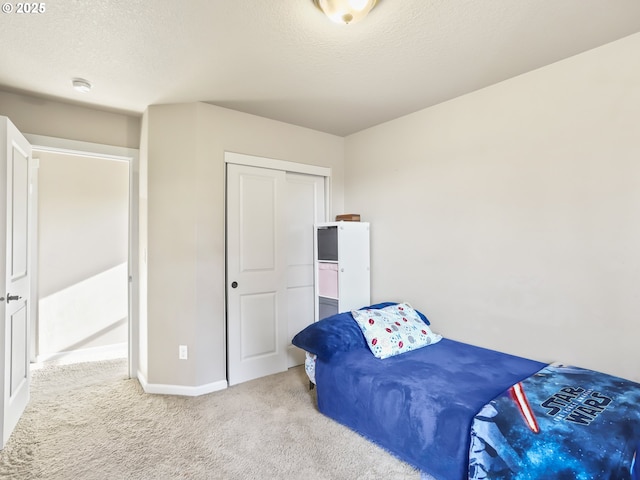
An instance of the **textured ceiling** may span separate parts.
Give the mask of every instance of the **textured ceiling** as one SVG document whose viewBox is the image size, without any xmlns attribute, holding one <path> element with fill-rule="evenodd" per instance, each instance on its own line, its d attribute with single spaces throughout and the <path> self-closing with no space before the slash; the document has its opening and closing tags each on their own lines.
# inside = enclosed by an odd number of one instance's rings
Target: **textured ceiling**
<svg viewBox="0 0 640 480">
<path fill-rule="evenodd" d="M 38 14 L 0 13 L 0 88 L 140 114 L 150 104 L 203 101 L 343 136 L 498 82 L 640 31 L 640 0 L 382 0 L 363 22 L 346 26 L 334 24 L 318 11 L 311 0 L 59 0 L 45 2 L 46 12 Z M 71 77 L 85 77 L 95 85 L 91 93 L 82 96 L 71 89 Z"/>
</svg>

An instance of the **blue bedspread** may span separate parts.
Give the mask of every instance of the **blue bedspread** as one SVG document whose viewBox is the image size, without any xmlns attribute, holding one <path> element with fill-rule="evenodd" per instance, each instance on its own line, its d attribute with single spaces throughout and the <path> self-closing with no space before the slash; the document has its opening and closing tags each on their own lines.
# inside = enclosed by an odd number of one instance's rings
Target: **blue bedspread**
<svg viewBox="0 0 640 480">
<path fill-rule="evenodd" d="M 475 414 L 489 401 L 514 384 L 540 370 L 546 364 L 446 339 L 436 344 L 382 360 L 375 358 L 366 346 L 335 352 L 329 359 L 319 355 L 316 364 L 318 406 L 321 412 L 358 432 L 410 464 L 440 480 L 459 480 L 467 478 L 470 427 Z"/>
<path fill-rule="evenodd" d="M 589 370 L 567 366 L 549 365 L 533 376 L 519 383 L 487 404 L 475 418 L 472 425 L 469 470 L 469 479 L 508 479 L 519 480 L 545 478 L 553 471 L 553 479 L 582 480 L 600 479 L 635 480 L 640 479 L 640 462 L 636 460 L 640 443 L 640 384 Z"/>
</svg>

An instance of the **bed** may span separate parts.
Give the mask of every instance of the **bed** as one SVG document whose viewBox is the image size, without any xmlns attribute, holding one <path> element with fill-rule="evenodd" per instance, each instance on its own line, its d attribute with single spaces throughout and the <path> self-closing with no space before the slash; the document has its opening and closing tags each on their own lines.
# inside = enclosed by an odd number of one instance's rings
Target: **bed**
<svg viewBox="0 0 640 480">
<path fill-rule="evenodd" d="M 640 480 L 640 465 L 634 461 L 640 446 L 640 384 L 579 368 L 539 362 L 443 338 L 430 330 L 428 318 L 407 304 L 381 303 L 357 311 L 340 313 L 308 326 L 294 337 L 292 343 L 312 355 L 314 365 L 306 367 L 317 388 L 318 409 L 324 414 L 355 431 L 426 474 L 439 480 L 547 478 L 572 479 L 623 479 Z"/>
</svg>

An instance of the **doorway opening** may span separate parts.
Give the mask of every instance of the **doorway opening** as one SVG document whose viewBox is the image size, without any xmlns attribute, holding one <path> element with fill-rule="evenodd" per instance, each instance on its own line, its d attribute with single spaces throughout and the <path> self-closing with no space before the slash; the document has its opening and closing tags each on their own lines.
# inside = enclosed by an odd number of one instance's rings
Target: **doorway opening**
<svg viewBox="0 0 640 480">
<path fill-rule="evenodd" d="M 37 215 L 38 263 L 36 292 L 38 301 L 32 338 L 36 363 L 59 364 L 126 358 L 128 354 L 128 258 L 129 163 L 124 161 L 53 152 L 35 152 L 39 160 L 38 175 L 38 202 Z"/>
<path fill-rule="evenodd" d="M 31 362 L 64 363 L 127 357 L 129 377 L 137 377 L 137 337 L 138 188 L 134 180 L 138 166 L 138 150 L 34 135 L 25 135 L 31 144 L 38 171 L 34 185 L 35 201 L 39 206 L 32 219 L 35 225 L 34 268 L 40 274 L 32 287 Z"/>
</svg>

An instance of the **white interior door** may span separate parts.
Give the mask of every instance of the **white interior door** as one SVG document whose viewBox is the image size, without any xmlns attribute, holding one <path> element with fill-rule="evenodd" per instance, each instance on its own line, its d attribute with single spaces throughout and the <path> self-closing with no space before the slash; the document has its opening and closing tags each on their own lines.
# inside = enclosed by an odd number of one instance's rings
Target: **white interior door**
<svg viewBox="0 0 640 480">
<path fill-rule="evenodd" d="M 241 165 L 227 164 L 227 260 L 228 324 L 227 355 L 228 384 L 232 385 L 256 378 L 286 370 L 287 364 L 286 248 L 284 239 L 285 223 L 285 172 L 281 171 Z"/>
<path fill-rule="evenodd" d="M 0 184 L 6 185 L 6 193 L 0 201 L 0 243 L 6 253 L 4 261 L 0 261 L 0 276 L 3 287 L 0 291 L 2 324 L 0 328 L 2 353 L 0 357 L 0 369 L 3 373 L 2 394 L 0 399 L 2 410 L 0 436 L 0 447 L 4 447 L 29 400 L 30 288 L 30 255 L 29 240 L 30 181 L 29 168 L 31 153 L 31 147 L 25 138 L 6 117 L 0 117 L 2 130 L 0 136 L 4 141 L 0 144 L 2 155 L 0 170 Z"/>
<path fill-rule="evenodd" d="M 292 173 L 288 172 L 286 176 L 287 212 L 286 216 L 287 234 L 287 302 L 288 306 L 287 327 L 287 366 L 291 367 L 304 363 L 304 352 L 290 343 L 293 336 L 315 320 L 314 309 L 314 255 L 313 251 L 314 239 L 314 223 L 325 222 L 324 177 L 313 175 Z"/>
</svg>

